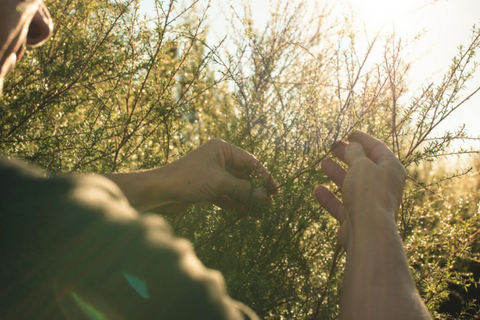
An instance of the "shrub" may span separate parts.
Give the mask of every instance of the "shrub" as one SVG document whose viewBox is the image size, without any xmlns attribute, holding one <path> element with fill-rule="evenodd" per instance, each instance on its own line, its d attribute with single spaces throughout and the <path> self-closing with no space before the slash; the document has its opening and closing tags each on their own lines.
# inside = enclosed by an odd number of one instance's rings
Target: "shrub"
<svg viewBox="0 0 480 320">
<path fill-rule="evenodd" d="M 468 302 L 457 312 L 442 311 L 453 285 L 464 289 L 477 284 L 478 277 L 469 272 L 469 261 L 478 262 L 477 246 L 479 235 L 478 184 L 471 177 L 478 174 L 478 159 L 472 167 L 449 173 L 438 159 L 476 151 L 450 149 L 452 141 L 468 138 L 463 130 L 434 138 L 432 131 L 473 93 L 462 93 L 475 71 L 474 55 L 480 44 L 480 29 L 472 29 L 472 42 L 460 48 L 442 82 L 426 84 L 420 95 L 406 103 L 401 100 L 407 89 L 404 80 L 410 65 L 402 60 L 402 51 L 407 44 L 393 34 L 387 36 L 380 34 L 371 39 L 363 57 L 358 50 L 359 33 L 352 15 L 338 21 L 329 5 L 312 10 L 306 2 L 278 1 L 265 30 L 257 30 L 249 17 L 248 5 L 244 17 L 235 12 L 231 19 L 233 33 L 226 52 L 219 46 L 209 46 L 205 24 L 208 10 L 195 1 L 184 7 L 173 1 L 157 2 L 157 13 L 151 18 L 139 16 L 139 1 L 129 0 L 121 2 L 49 0 L 48 4 L 55 22 L 55 34 L 45 46 L 28 52 L 6 84 L 1 104 L 0 150 L 9 155 L 25 158 L 51 172 L 116 172 L 158 167 L 173 161 L 212 137 L 220 137 L 253 153 L 266 165 L 278 183 L 280 192 L 269 205 L 255 204 L 249 213 L 198 204 L 175 216 L 167 217 L 177 234 L 192 240 L 203 263 L 224 273 L 231 296 L 250 305 L 261 317 L 268 319 L 334 319 L 337 313 L 345 256 L 336 239 L 337 222 L 312 198 L 314 185 L 329 184 L 318 165 L 329 153 L 334 142 L 347 137 L 357 127 L 386 142 L 406 167 L 409 175 L 398 223 L 417 286 L 432 313 L 439 319 L 467 318 L 480 312 L 474 302 Z M 463 186 L 460 191 L 452 190 L 451 185 Z M 372 53 L 380 49 L 380 60 Z M 434 165 L 440 169 L 431 174 Z"/>
</svg>

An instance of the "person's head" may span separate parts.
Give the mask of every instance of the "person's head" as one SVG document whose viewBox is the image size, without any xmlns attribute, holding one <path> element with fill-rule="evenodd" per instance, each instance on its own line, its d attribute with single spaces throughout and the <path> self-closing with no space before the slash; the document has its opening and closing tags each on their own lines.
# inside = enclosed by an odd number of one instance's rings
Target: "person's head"
<svg viewBox="0 0 480 320">
<path fill-rule="evenodd" d="M 24 53 L 26 45 L 35 46 L 43 44 L 49 37 L 52 31 L 52 22 L 48 11 L 44 4 L 43 0 L 0 0 L 0 95 L 2 91 L 4 77 L 13 69 L 18 60 L 20 60 Z"/>
</svg>

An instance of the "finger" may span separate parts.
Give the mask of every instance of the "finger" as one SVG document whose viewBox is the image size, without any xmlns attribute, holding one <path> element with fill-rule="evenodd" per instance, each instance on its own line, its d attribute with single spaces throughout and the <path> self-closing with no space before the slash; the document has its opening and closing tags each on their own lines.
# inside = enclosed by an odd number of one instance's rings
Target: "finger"
<svg viewBox="0 0 480 320">
<path fill-rule="evenodd" d="M 223 195 L 210 200 L 210 202 L 219 207 L 223 209 L 229 209 L 240 208 L 242 207 L 241 204 L 235 201 L 231 198 L 227 196 Z"/>
<path fill-rule="evenodd" d="M 348 144 L 342 141 L 341 141 L 334 147 L 332 151 L 335 156 L 341 161 L 345 163 L 345 150 Z"/>
<path fill-rule="evenodd" d="M 261 177 L 265 185 L 264 187 L 272 193 L 277 193 L 278 186 L 270 173 L 256 157 L 244 150 L 235 146 L 228 144 L 231 150 L 230 154 L 226 158 L 226 168 L 234 177 L 246 180 L 250 180 L 250 176 L 252 175 Z"/>
<path fill-rule="evenodd" d="M 223 209 L 229 210 L 234 209 L 239 209 L 244 212 L 248 214 L 250 216 L 258 218 L 262 218 L 264 214 L 263 213 L 263 212 L 258 210 L 258 207 L 246 205 L 244 205 L 239 202 L 234 200 L 227 196 L 220 196 L 211 200 L 210 202 L 219 207 Z"/>
<path fill-rule="evenodd" d="M 217 194 L 222 195 L 226 195 L 232 199 L 240 202 L 241 203 L 247 203 L 253 201 L 267 201 L 268 197 L 266 190 L 262 187 L 258 187 L 253 190 L 250 182 L 242 179 L 237 178 L 225 171 L 224 181 L 222 185 L 222 192 L 217 192 Z"/>
<path fill-rule="evenodd" d="M 338 164 L 334 161 L 329 158 L 327 158 L 321 162 L 321 168 L 326 175 L 331 180 L 340 188 L 342 188 L 344 179 L 345 179 L 346 174 L 346 170 L 345 170 Z"/>
<path fill-rule="evenodd" d="M 345 213 L 343 204 L 329 189 L 324 186 L 319 186 L 315 188 L 314 193 L 319 203 L 336 219 L 341 223 L 345 220 Z"/>
<path fill-rule="evenodd" d="M 396 158 L 390 149 L 381 141 L 375 138 L 360 130 L 356 130 L 354 134 L 353 140 L 361 144 L 366 154 L 374 163 L 379 164 L 385 161 L 390 161 L 395 158 Z"/>
<path fill-rule="evenodd" d="M 354 162 L 361 160 L 366 160 L 370 161 L 367 156 L 361 144 L 357 142 L 352 142 L 350 143 L 349 143 L 345 150 L 345 161 L 350 167 L 353 166 Z"/>
</svg>

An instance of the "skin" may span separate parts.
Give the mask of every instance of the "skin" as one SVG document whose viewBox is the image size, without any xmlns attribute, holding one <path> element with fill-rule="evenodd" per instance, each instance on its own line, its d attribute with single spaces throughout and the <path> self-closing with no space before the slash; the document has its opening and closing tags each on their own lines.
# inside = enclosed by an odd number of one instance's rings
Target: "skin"
<svg viewBox="0 0 480 320">
<path fill-rule="evenodd" d="M 338 235 L 348 254 L 340 306 L 340 319 L 429 319 L 430 317 L 415 288 L 395 222 L 402 195 L 405 178 L 405 170 L 389 149 L 381 142 L 358 130 L 352 143 L 341 142 L 334 150 L 334 154 L 350 167 L 347 171 L 330 159 L 322 161 L 322 168 L 326 174 L 342 191 L 343 202 L 324 186 L 317 187 L 314 192 L 318 200 L 341 224 Z M 194 203 L 209 201 L 223 207 L 237 207 L 245 209 L 247 204 L 254 201 L 268 201 L 270 195 L 276 193 L 277 185 L 263 165 L 252 155 L 219 139 L 213 139 L 181 159 L 161 168 L 139 172 L 104 175 L 119 187 L 131 205 L 141 211 L 159 211 L 165 213 L 174 213 Z M 0 94 L 4 77 L 12 70 L 23 55 L 26 45 L 37 46 L 45 42 L 52 32 L 52 24 L 49 13 L 42 0 L 0 0 Z M 252 188 L 253 177 L 261 181 L 261 186 Z"/>
<path fill-rule="evenodd" d="M 42 0 L 27 0 L 23 1 L 17 0 L 0 0 L 0 6 L 2 9 L 0 12 L 0 20 L 2 25 L 0 29 L 0 95 L 2 91 L 4 77 L 13 70 L 17 62 L 22 58 L 27 44 L 31 46 L 38 46 L 44 43 L 50 37 L 53 27 L 49 12 L 45 6 Z"/>
<path fill-rule="evenodd" d="M 212 139 L 200 147 L 192 151 L 184 157 L 164 167 L 146 171 L 120 174 L 107 174 L 106 176 L 120 186 L 131 204 L 140 211 L 157 212 L 164 214 L 174 214 L 192 204 L 207 201 L 224 208 L 239 208 L 247 211 L 246 204 L 259 201 L 268 201 L 270 195 L 276 193 L 277 185 L 265 167 L 251 154 L 220 139 Z M 252 188 L 251 177 L 260 179 L 260 186 Z M 258 216 L 262 213 L 252 213 Z"/>
<path fill-rule="evenodd" d="M 341 224 L 338 236 L 347 253 L 347 260 L 341 297 L 339 319 L 431 319 L 428 311 L 419 296 L 412 278 L 396 224 L 396 218 L 401 201 L 406 174 L 402 165 L 385 144 L 361 131 L 356 131 L 353 139 L 349 144 L 342 142 L 332 151 L 340 160 L 349 166 L 348 171 L 330 159 L 324 160 L 321 165 L 324 172 L 342 191 L 343 202 L 324 186 L 318 186 L 315 190 L 315 195 L 318 200 Z"/>
</svg>

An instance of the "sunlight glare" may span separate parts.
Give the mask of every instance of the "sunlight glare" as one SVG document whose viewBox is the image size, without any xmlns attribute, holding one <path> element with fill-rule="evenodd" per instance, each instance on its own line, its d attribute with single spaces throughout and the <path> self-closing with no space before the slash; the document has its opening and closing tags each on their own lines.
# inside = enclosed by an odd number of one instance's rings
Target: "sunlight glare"
<svg viewBox="0 0 480 320">
<path fill-rule="evenodd" d="M 418 9 L 422 7 L 422 1 L 414 0 L 347 0 L 353 9 L 358 12 L 365 25 L 367 30 L 374 31 L 387 27 L 394 26 L 396 31 L 399 29 L 410 28 L 405 22 L 405 17 L 410 15 Z"/>
</svg>

